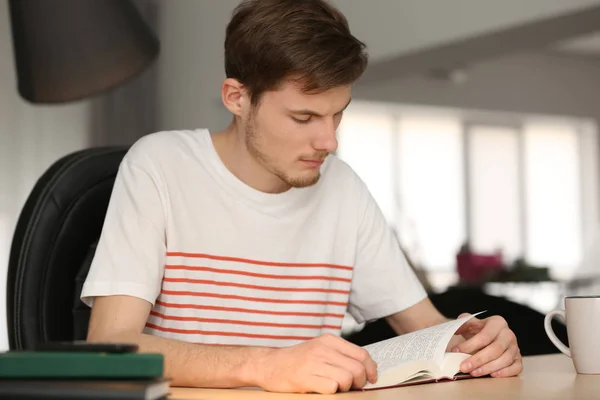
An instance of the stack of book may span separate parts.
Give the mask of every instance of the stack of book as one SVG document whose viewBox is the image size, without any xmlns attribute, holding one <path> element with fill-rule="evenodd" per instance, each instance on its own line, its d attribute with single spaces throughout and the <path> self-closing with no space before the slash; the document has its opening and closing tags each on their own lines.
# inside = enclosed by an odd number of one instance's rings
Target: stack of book
<svg viewBox="0 0 600 400">
<path fill-rule="evenodd" d="M 135 352 L 117 353 L 90 351 L 8 351 L 0 354 L 0 398 L 15 399 L 112 399 L 151 400 L 166 399 L 169 393 L 169 381 L 163 377 L 164 369 L 164 360 L 162 354 L 139 353 Z"/>
</svg>

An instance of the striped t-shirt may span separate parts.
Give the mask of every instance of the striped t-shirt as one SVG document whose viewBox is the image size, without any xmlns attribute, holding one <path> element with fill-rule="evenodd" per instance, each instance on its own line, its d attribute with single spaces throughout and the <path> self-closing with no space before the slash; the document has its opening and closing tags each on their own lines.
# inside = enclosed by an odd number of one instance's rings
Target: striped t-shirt
<svg viewBox="0 0 600 400">
<path fill-rule="evenodd" d="M 245 345 L 278 347 L 293 345 L 326 333 L 340 334 L 344 316 L 347 311 L 359 322 L 383 317 L 402 310 L 422 300 L 426 294 L 403 257 L 392 233 L 367 188 L 350 167 L 334 156 L 329 156 L 321 168 L 322 176 L 316 185 L 279 194 L 262 193 L 244 184 L 224 166 L 214 148 L 208 130 L 162 132 L 148 135 L 133 145 L 120 166 L 98 247 L 82 292 L 82 300 L 91 306 L 94 297 L 120 294 L 143 298 L 154 305 L 143 332 L 158 336 L 202 344 Z"/>
</svg>

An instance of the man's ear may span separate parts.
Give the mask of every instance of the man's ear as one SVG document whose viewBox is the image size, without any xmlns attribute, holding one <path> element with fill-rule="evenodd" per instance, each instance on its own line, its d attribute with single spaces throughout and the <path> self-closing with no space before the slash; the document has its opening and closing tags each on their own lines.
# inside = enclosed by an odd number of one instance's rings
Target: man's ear
<svg viewBox="0 0 600 400">
<path fill-rule="evenodd" d="M 248 94 L 245 88 L 238 80 L 232 78 L 228 78 L 223 81 L 221 91 L 223 104 L 234 116 L 242 116 L 249 102 Z"/>
</svg>

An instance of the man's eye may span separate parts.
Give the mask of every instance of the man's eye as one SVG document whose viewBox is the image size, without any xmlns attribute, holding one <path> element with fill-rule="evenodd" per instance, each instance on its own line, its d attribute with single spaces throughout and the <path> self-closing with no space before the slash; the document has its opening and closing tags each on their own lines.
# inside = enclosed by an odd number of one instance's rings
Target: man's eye
<svg viewBox="0 0 600 400">
<path fill-rule="evenodd" d="M 293 117 L 291 118 L 296 122 L 300 124 L 306 124 L 311 121 L 311 117 L 309 117 L 306 119 L 300 119 Z"/>
</svg>

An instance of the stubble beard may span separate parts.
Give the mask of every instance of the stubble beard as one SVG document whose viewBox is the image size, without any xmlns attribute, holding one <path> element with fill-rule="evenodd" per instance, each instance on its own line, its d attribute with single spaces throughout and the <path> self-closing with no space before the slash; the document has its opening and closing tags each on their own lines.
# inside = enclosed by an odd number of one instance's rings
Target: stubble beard
<svg viewBox="0 0 600 400">
<path fill-rule="evenodd" d="M 295 177 L 291 176 L 274 164 L 276 164 L 269 155 L 261 150 L 261 137 L 255 124 L 254 117 L 250 115 L 244 127 L 245 129 L 245 138 L 246 146 L 250 154 L 254 157 L 270 172 L 291 187 L 298 188 L 302 188 L 309 187 L 316 184 L 319 180 L 321 175 L 319 170 L 315 175 L 309 176 L 303 176 Z"/>
</svg>

